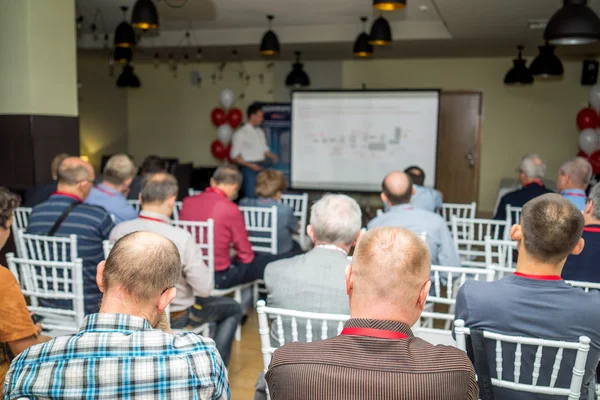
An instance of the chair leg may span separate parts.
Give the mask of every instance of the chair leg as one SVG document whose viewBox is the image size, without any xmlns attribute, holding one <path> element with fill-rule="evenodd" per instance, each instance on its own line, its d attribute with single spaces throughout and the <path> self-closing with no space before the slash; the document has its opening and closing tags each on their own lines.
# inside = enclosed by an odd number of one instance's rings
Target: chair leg
<svg viewBox="0 0 600 400">
<path fill-rule="evenodd" d="M 254 283 L 253 288 L 253 308 L 255 307 L 259 297 L 259 285 L 258 283 Z"/>
<path fill-rule="evenodd" d="M 239 303 L 238 304 L 242 305 L 241 289 L 236 289 L 234 293 L 234 300 Z M 236 329 L 235 336 L 235 340 L 238 342 L 242 341 L 241 340 L 241 324 L 238 324 L 238 326 Z"/>
</svg>

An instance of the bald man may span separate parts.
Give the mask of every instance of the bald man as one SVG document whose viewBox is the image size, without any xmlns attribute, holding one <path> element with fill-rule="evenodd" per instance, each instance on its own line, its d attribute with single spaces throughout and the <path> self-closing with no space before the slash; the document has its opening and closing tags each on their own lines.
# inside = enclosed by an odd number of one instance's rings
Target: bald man
<svg viewBox="0 0 600 400">
<path fill-rule="evenodd" d="M 14 360 L 7 376 L 5 399 L 30 398 L 60 399 L 71 398 L 103 399 L 114 398 L 175 399 L 230 399 L 227 372 L 212 340 L 192 333 L 179 333 L 175 335 L 153 328 L 161 322 L 166 308 L 176 295 L 176 285 L 182 274 L 181 260 L 176 245 L 159 234 L 148 232 L 136 232 L 125 236 L 116 242 L 107 260 L 100 262 L 97 268 L 97 284 L 103 293 L 102 304 L 99 313 L 85 316 L 77 335 L 55 338 L 46 344 L 33 346 Z"/>
<path fill-rule="evenodd" d="M 446 223 L 440 215 L 429 211 L 417 208 L 410 204 L 412 196 L 416 191 L 408 174 L 399 171 L 395 171 L 388 174 L 383 180 L 381 198 L 390 210 L 370 221 L 367 225 L 368 229 L 386 226 L 394 226 L 407 229 L 419 235 L 426 234 L 426 242 L 429 248 L 433 265 L 450 266 L 457 267 L 461 266 L 459 255 Z"/>
<path fill-rule="evenodd" d="M 34 207 L 27 228 L 27 233 L 54 236 L 68 236 L 72 234 L 77 235 L 77 256 L 83 260 L 83 277 L 85 308 L 86 314 L 97 312 L 100 305 L 101 294 L 96 284 L 95 278 L 97 264 L 104 259 L 102 241 L 108 239 L 110 231 L 114 228 L 114 224 L 109 214 L 103 208 L 82 203 L 88 196 L 92 188 L 95 177 L 94 171 L 91 165 L 77 157 L 68 157 L 62 161 L 58 170 L 57 191 L 51 195 L 47 201 Z M 50 307 L 65 308 L 71 308 L 71 302 L 63 300 L 43 300 L 42 305 Z"/>
<path fill-rule="evenodd" d="M 311 343 L 288 343 L 275 352 L 266 377 L 272 400 L 337 399 L 438 399 L 477 399 L 478 391 L 473 368 L 466 354 L 453 347 L 433 345 L 414 336 L 410 328 L 420 318 L 430 287 L 430 258 L 426 244 L 412 232 L 401 228 L 387 227 L 373 229 L 361 236 L 355 250 L 352 262 L 345 270 L 346 290 L 350 300 L 351 318 L 346 323 L 341 335 L 330 339 Z"/>
</svg>

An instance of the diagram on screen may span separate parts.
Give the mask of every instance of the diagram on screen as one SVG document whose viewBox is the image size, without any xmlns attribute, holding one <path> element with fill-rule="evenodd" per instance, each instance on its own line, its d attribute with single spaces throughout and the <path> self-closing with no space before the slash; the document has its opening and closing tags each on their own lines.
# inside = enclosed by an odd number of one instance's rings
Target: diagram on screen
<svg viewBox="0 0 600 400">
<path fill-rule="evenodd" d="M 363 158 L 371 153 L 371 156 L 376 157 L 385 153 L 385 155 L 392 155 L 401 149 L 402 144 L 403 132 L 402 127 L 395 127 L 391 134 L 381 133 L 372 133 L 362 130 L 352 130 L 347 136 L 341 135 L 326 135 L 325 133 L 309 134 L 312 138 L 312 144 L 322 147 L 325 146 L 329 147 L 329 156 L 343 156 L 359 157 Z M 408 136 L 409 132 L 405 131 L 404 137 Z"/>
</svg>

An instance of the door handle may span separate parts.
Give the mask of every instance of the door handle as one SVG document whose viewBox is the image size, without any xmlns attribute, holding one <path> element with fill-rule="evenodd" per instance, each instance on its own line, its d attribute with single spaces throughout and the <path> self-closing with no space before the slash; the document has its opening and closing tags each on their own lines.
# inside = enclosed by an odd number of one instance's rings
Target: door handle
<svg viewBox="0 0 600 400">
<path fill-rule="evenodd" d="M 466 156 L 467 161 L 468 159 L 469 167 L 473 169 L 475 165 L 475 158 L 472 152 L 469 152 Z"/>
</svg>

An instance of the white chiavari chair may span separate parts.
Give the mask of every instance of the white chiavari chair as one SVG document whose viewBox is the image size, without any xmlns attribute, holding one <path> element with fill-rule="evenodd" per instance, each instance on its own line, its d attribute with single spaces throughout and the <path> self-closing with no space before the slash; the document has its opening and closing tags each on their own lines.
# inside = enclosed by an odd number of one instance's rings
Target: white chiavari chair
<svg viewBox="0 0 600 400">
<path fill-rule="evenodd" d="M 507 203 L 506 208 L 506 218 L 508 229 L 509 229 L 515 224 L 519 224 L 522 210 L 522 207 L 514 207 Z"/>
<path fill-rule="evenodd" d="M 516 270 L 516 258 L 517 242 L 510 240 L 494 240 L 489 236 L 485 236 L 485 258 L 486 268 L 494 271 L 496 280 L 501 279 L 508 274 L 513 274 Z"/>
<path fill-rule="evenodd" d="M 191 196 L 197 195 L 203 192 L 201 191 L 203 190 L 198 190 L 191 188 L 189 188 L 188 191 L 188 195 Z"/>
<path fill-rule="evenodd" d="M 16 252 L 18 257 L 22 257 L 22 253 L 17 237 L 17 231 L 19 230 L 26 231 L 28 224 L 30 215 L 33 209 L 29 207 L 17 207 L 13 213 L 13 220 L 12 229 L 13 239 L 15 243 Z"/>
<path fill-rule="evenodd" d="M 126 201 L 139 213 L 141 209 L 141 204 L 139 200 L 135 200 L 129 199 Z"/>
<path fill-rule="evenodd" d="M 301 194 L 282 194 L 279 202 L 288 205 L 293 211 L 299 222 L 298 233 L 298 242 L 304 250 L 308 247 L 306 231 L 308 210 L 308 193 L 303 193 Z"/>
<path fill-rule="evenodd" d="M 450 230 L 451 228 L 451 219 L 453 216 L 458 218 L 469 219 L 474 219 L 476 215 L 477 203 L 473 202 L 469 204 L 447 203 L 443 203 L 442 207 L 439 212 L 446 222 Z"/>
<path fill-rule="evenodd" d="M 182 208 L 182 201 L 176 201 L 173 208 L 172 218 L 174 221 L 178 221 L 179 219 L 179 215 Z"/>
<path fill-rule="evenodd" d="M 253 251 L 273 254 L 277 254 L 277 206 L 267 207 L 254 207 L 240 206 L 244 219 L 249 238 Z"/>
<path fill-rule="evenodd" d="M 584 292 L 588 292 L 591 290 L 600 290 L 600 283 L 593 282 L 575 281 L 565 281 L 568 283 L 572 286 L 578 288 L 580 288 L 584 290 Z M 600 390 L 600 386 L 598 389 Z"/>
<path fill-rule="evenodd" d="M 452 235 L 460 257 L 462 265 L 470 267 L 486 267 L 485 256 L 485 237 L 490 235 L 490 239 L 496 240 L 503 239 L 504 232 L 507 231 L 506 226 L 506 221 L 491 220 L 485 219 L 473 219 L 459 218 L 451 216 L 452 230 Z"/>
</svg>

